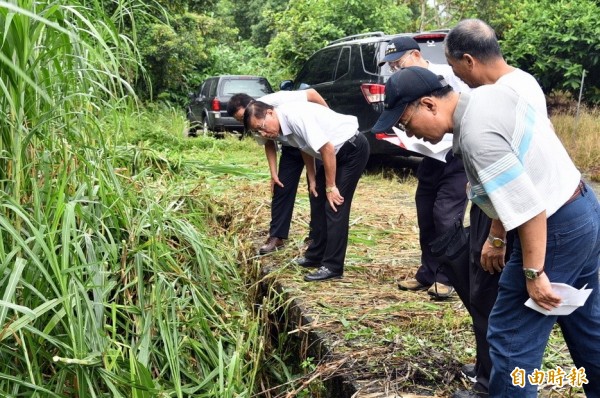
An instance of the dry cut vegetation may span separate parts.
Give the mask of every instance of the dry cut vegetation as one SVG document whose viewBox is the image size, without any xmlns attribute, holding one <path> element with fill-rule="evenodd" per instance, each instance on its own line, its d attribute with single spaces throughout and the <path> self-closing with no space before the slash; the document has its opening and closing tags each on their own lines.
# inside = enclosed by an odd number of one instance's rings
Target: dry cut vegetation
<svg viewBox="0 0 600 398">
<path fill-rule="evenodd" d="M 556 132 L 565 147 L 579 169 L 593 182 L 600 182 L 600 108 L 584 106 L 578 107 L 577 102 L 572 96 L 562 92 L 556 92 L 551 95 L 547 96 L 547 101 L 550 117 Z"/>
<path fill-rule="evenodd" d="M 458 298 L 445 301 L 432 301 L 426 292 L 413 293 L 398 290 L 397 282 L 413 275 L 419 264 L 420 253 L 414 201 L 416 178 L 385 168 L 369 170 L 361 180 L 353 203 L 350 238 L 343 280 L 315 283 L 303 282 L 302 277 L 307 271 L 293 264 L 293 259 L 302 254 L 309 218 L 306 186 L 299 189 L 290 238 L 284 250 L 262 257 L 256 255 L 256 249 L 266 238 L 270 219 L 268 181 L 242 183 L 237 181 L 235 192 L 228 192 L 227 203 L 233 203 L 240 223 L 231 230 L 249 243 L 240 263 L 253 273 L 257 281 L 252 287 L 269 286 L 276 302 L 269 302 L 271 316 L 264 320 L 278 323 L 274 327 L 280 335 L 272 348 L 298 365 L 301 375 L 284 386 L 273 386 L 260 396 L 279 397 L 325 397 L 323 382 L 342 396 L 349 396 L 337 378 L 350 382 L 355 397 L 433 396 L 446 397 L 459 388 L 469 388 L 468 383 L 459 376 L 460 365 L 474 361 L 474 339 L 469 316 Z M 561 335 L 556 330 L 547 353 L 545 367 L 571 366 Z M 548 388 L 543 396 L 579 396 L 571 390 L 554 391 Z M 297 342 L 281 343 L 283 337 Z"/>
</svg>

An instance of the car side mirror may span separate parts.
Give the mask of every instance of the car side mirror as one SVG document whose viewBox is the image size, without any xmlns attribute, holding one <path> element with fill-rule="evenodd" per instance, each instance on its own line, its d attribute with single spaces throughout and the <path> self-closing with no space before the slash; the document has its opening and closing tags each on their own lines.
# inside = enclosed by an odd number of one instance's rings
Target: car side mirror
<svg viewBox="0 0 600 398">
<path fill-rule="evenodd" d="M 289 91 L 293 89 L 293 84 L 294 84 L 293 80 L 285 80 L 280 83 L 280 90 L 282 90 Z"/>
</svg>

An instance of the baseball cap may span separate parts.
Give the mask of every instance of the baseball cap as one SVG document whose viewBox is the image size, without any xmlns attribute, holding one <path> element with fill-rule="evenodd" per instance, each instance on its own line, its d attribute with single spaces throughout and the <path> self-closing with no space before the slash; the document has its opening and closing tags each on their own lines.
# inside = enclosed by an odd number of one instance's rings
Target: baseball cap
<svg viewBox="0 0 600 398">
<path fill-rule="evenodd" d="M 387 62 L 393 61 L 398 59 L 402 57 L 407 51 L 414 50 L 420 50 L 419 44 L 411 37 L 402 36 L 391 40 L 388 44 L 385 52 L 385 56 L 378 64 L 380 67 Z"/>
<path fill-rule="evenodd" d="M 385 87 L 385 91 L 384 110 L 376 123 L 371 130 L 375 133 L 386 131 L 396 124 L 408 105 L 414 101 L 435 91 L 443 88 L 449 86 L 443 77 L 437 75 L 425 68 L 416 66 L 412 66 L 396 72 L 387 80 Z"/>
</svg>

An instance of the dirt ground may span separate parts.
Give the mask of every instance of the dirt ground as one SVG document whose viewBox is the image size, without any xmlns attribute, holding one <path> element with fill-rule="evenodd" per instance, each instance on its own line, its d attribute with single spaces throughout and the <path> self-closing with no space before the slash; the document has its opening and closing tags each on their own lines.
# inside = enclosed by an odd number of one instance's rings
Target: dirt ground
<svg viewBox="0 0 600 398">
<path fill-rule="evenodd" d="M 320 360 L 310 356 L 308 348 L 300 352 L 299 361 L 305 365 L 306 381 L 322 381 L 340 375 L 353 382 L 356 392 L 353 396 L 366 398 L 431 396 L 448 397 L 457 389 L 470 388 L 470 383 L 460 376 L 460 365 L 474 361 L 474 339 L 468 314 L 457 297 L 444 301 L 434 301 L 424 292 L 404 292 L 397 288 L 397 282 L 413 276 L 419 265 L 420 254 L 414 197 L 417 181 L 404 170 L 383 165 L 373 165 L 360 181 L 352 207 L 350 237 L 343 280 L 307 283 L 301 279 L 308 271 L 294 265 L 292 260 L 302 255 L 308 228 L 308 202 L 305 185 L 299 188 L 290 236 L 284 249 L 266 256 L 249 258 L 270 272 L 267 278 L 280 284 L 290 302 L 295 298 L 311 322 L 288 332 L 290 336 L 306 336 L 308 331 L 317 331 L 324 339 L 330 354 Z M 253 250 L 257 250 L 268 234 L 269 210 L 269 197 L 265 187 L 247 187 L 252 191 L 256 212 L 252 219 L 251 235 Z M 325 397 L 312 382 L 292 391 L 300 396 Z M 564 345 L 561 341 L 551 348 L 550 355 L 557 355 L 556 364 L 567 369 L 571 364 L 563 362 Z M 554 391 L 547 387 L 539 396 L 568 397 L 582 396 L 565 389 Z"/>
</svg>

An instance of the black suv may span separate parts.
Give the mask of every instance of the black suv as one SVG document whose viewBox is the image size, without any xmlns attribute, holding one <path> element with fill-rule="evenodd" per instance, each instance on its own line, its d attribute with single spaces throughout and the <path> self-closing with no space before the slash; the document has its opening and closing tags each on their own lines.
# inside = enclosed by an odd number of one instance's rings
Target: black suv
<svg viewBox="0 0 600 398">
<path fill-rule="evenodd" d="M 266 78 L 258 76 L 234 75 L 223 75 L 207 78 L 201 85 L 196 93 L 190 93 L 190 102 L 187 107 L 187 118 L 190 123 L 189 135 L 193 136 L 197 134 L 197 130 L 201 129 L 204 135 L 211 131 L 243 131 L 243 125 L 238 122 L 227 114 L 227 105 L 229 100 L 234 94 L 241 93 L 245 93 L 255 98 L 263 96 L 267 94 L 273 93 L 273 89 Z"/>
<path fill-rule="evenodd" d="M 424 58 L 434 63 L 446 63 L 443 44 L 448 29 L 425 32 L 387 35 L 382 32 L 374 32 L 349 36 L 332 42 L 311 56 L 302 67 L 295 79 L 282 82 L 280 88 L 285 90 L 313 88 L 318 91 L 332 109 L 339 113 L 353 115 L 358 118 L 360 131 L 364 133 L 370 143 L 372 155 L 394 155 L 409 156 L 415 154 L 399 147 L 397 138 L 393 132 L 373 134 L 370 130 L 383 110 L 384 91 L 385 83 L 392 73 L 387 63 L 380 67 L 378 66 L 379 60 L 383 59 L 388 42 L 392 39 L 401 36 L 410 36 L 418 42 Z"/>
</svg>

